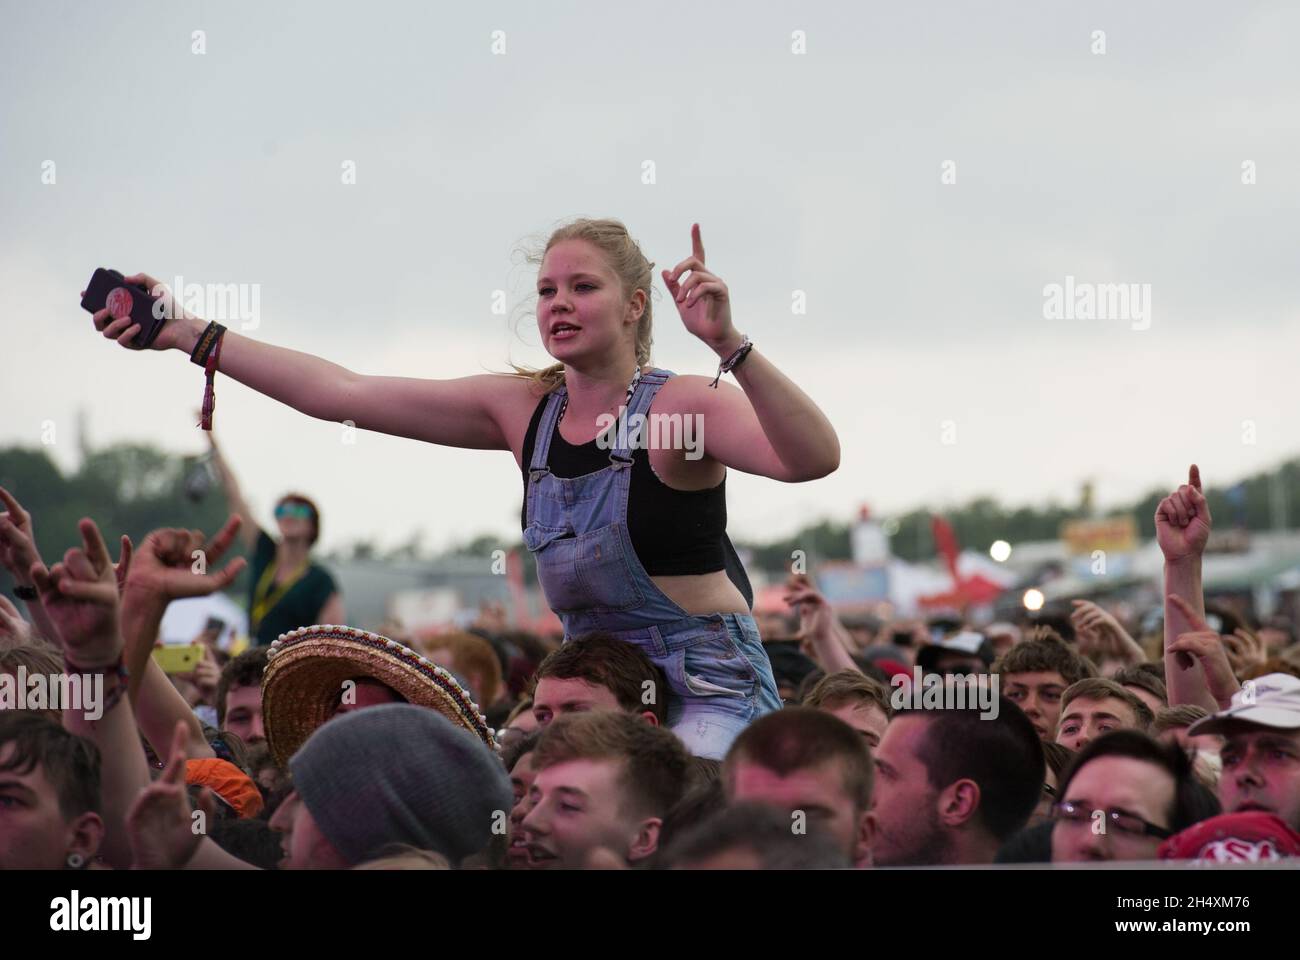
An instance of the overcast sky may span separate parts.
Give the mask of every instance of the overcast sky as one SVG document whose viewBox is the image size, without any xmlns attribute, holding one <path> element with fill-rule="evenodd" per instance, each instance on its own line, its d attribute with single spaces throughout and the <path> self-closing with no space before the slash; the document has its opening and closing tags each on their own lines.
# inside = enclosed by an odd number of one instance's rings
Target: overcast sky
<svg viewBox="0 0 1300 960">
<path fill-rule="evenodd" d="M 513 251 L 574 215 L 619 217 L 660 267 L 689 255 L 689 225 L 701 223 L 710 266 L 732 289 L 735 324 L 820 403 L 839 432 L 844 454 L 838 474 L 801 486 L 730 474 L 731 534 L 766 539 L 824 516 L 847 519 L 863 501 L 884 513 L 993 495 L 1008 503 L 1072 500 L 1090 477 L 1104 506 L 1180 480 L 1195 459 L 1209 483 L 1226 482 L 1300 452 L 1296 397 L 1300 134 L 1300 6 L 1280 3 L 606 3 L 4 2 L 0 98 L 0 443 L 39 444 L 44 421 L 54 421 L 56 460 L 75 466 L 75 411 L 87 407 L 93 444 L 145 440 L 182 453 L 205 447 L 194 422 L 204 378 L 180 353 L 129 354 L 96 335 L 77 295 L 96 266 L 202 283 L 260 284 L 260 339 L 316 353 L 362 372 L 447 378 L 544 360 L 530 312 L 516 323 L 534 278 Z M 216 430 L 263 523 L 280 492 L 301 488 L 323 506 L 326 548 L 364 537 L 395 545 L 417 528 L 435 549 L 482 532 L 518 535 L 520 479 L 510 454 L 454 450 L 364 433 L 349 447 L 341 432 L 219 377 Z M 1076 282 L 1150 285 L 1150 320 L 1044 317 L 1044 286 Z M 716 358 L 684 331 L 658 279 L 655 363 L 678 372 L 712 373 Z M 507 316 L 491 311 L 496 289 L 508 291 Z M 807 314 L 791 313 L 794 290 L 806 292 Z M 356 183 L 342 183 L 344 162 L 355 162 Z"/>
</svg>

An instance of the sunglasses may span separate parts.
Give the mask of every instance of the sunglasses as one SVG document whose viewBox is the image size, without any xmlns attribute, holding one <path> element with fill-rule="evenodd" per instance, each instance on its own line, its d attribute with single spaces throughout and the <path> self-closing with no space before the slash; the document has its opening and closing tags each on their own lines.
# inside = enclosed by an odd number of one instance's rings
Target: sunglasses
<svg viewBox="0 0 1300 960">
<path fill-rule="evenodd" d="M 274 515 L 277 519 L 290 517 L 306 519 L 312 519 L 314 516 L 314 511 L 309 507 L 303 504 L 295 503 L 283 503 L 276 507 Z"/>
</svg>

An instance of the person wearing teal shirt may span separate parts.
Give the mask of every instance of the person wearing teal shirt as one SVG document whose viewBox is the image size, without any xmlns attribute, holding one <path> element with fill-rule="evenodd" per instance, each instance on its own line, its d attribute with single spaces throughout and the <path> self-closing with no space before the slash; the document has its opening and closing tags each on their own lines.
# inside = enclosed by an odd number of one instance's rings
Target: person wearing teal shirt
<svg viewBox="0 0 1300 960">
<path fill-rule="evenodd" d="M 287 494 L 277 504 L 274 512 L 281 539 L 275 540 L 255 522 L 233 474 L 210 432 L 214 463 L 221 478 L 231 511 L 239 515 L 242 521 L 240 533 L 252 555 L 250 562 L 249 631 L 253 646 L 265 646 L 275 641 L 280 634 L 302 627 L 322 623 L 345 624 L 345 613 L 340 593 L 333 577 L 325 568 L 311 561 L 310 550 L 319 537 L 320 523 L 319 511 L 310 499 L 300 494 Z"/>
</svg>

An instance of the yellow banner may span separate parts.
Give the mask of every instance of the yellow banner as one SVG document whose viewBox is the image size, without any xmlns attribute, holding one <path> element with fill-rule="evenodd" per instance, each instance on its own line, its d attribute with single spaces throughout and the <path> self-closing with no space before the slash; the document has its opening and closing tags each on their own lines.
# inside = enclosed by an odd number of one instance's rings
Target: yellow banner
<svg viewBox="0 0 1300 960">
<path fill-rule="evenodd" d="M 1069 555 L 1089 555 L 1096 550 L 1119 553 L 1134 551 L 1137 546 L 1137 524 L 1132 515 L 1101 520 L 1084 520 L 1068 521 L 1062 525 L 1060 535 Z"/>
</svg>

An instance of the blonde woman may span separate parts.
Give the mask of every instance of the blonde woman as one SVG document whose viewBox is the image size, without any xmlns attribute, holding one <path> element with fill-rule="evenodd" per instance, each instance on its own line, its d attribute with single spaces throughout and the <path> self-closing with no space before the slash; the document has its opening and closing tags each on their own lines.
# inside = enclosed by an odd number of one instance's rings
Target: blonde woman
<svg viewBox="0 0 1300 960">
<path fill-rule="evenodd" d="M 728 468 L 787 482 L 814 481 L 838 468 L 838 436 L 821 410 L 733 325 L 727 285 L 707 268 L 698 224 L 692 227 L 692 254 L 661 274 L 684 326 L 720 358 L 719 373 L 733 373 L 740 389 L 707 377 L 674 374 L 650 365 L 652 264 L 617 220 L 578 219 L 554 231 L 538 259 L 536 316 L 541 342 L 555 363 L 547 368 L 442 380 L 365 376 L 308 354 L 249 339 L 181 311 L 151 344 L 154 350 L 185 350 L 192 359 L 313 417 L 441 445 L 511 451 L 524 478 L 523 535 L 549 604 L 564 623 L 566 637 L 599 630 L 640 646 L 667 676 L 668 723 L 697 755 L 719 758 L 747 723 L 781 704 L 751 612 L 752 590 L 726 534 L 725 477 Z M 126 347 L 139 328 L 102 310 L 94 314 L 95 328 Z M 127 281 L 145 284 L 169 304 L 170 294 L 151 277 L 138 273 Z"/>
</svg>

